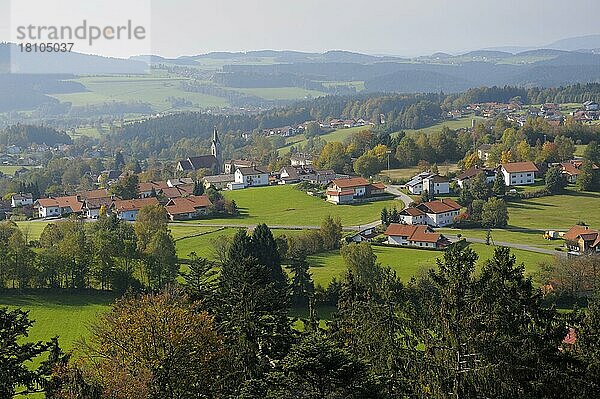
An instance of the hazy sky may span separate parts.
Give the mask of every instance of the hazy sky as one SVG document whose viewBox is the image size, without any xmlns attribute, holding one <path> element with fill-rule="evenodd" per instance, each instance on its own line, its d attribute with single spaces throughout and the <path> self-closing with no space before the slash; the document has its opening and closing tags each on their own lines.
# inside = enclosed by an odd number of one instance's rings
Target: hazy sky
<svg viewBox="0 0 600 399">
<path fill-rule="evenodd" d="M 600 0 L 506 0 L 498 1 L 476 0 L 212 0 L 152 0 L 151 44 L 153 52 L 165 56 L 191 55 L 213 51 L 244 51 L 262 49 L 317 51 L 337 49 L 377 54 L 404 55 L 410 56 L 429 54 L 436 51 L 456 52 L 498 46 L 512 45 L 527 46 L 546 44 L 567 37 L 600 33 Z M 135 0 L 120 0 L 122 9 L 98 6 L 97 2 L 89 2 L 90 20 L 99 12 L 109 10 L 115 17 L 135 19 L 135 8 L 126 7 Z M 123 49 L 116 50 L 108 43 L 95 46 L 95 53 L 124 56 Z M 80 7 L 85 8 L 89 0 L 78 0 Z M 42 8 L 31 6 L 32 16 Z M 0 29 L 0 36 L 7 31 L 5 24 Z M 43 0 L 14 0 L 33 3 Z M 0 0 L 1 6 L 9 0 Z M 59 11 L 54 18 L 61 18 Z"/>
</svg>

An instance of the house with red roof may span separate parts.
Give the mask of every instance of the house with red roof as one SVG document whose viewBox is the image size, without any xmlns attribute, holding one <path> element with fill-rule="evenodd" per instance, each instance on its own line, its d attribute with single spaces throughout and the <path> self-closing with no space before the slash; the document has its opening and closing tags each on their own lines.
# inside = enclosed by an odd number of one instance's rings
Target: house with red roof
<svg viewBox="0 0 600 399">
<path fill-rule="evenodd" d="M 535 174 L 539 172 L 539 170 L 533 162 L 528 161 L 526 162 L 505 163 L 501 165 L 500 170 L 504 177 L 506 186 L 530 185 L 535 183 Z"/>
<path fill-rule="evenodd" d="M 179 197 L 173 198 L 166 204 L 165 208 L 171 220 L 192 220 L 208 214 L 209 208 L 212 204 L 208 197 L 203 195 L 204 196 L 195 196 Z"/>
<path fill-rule="evenodd" d="M 379 195 L 384 193 L 386 188 L 383 183 L 371 183 L 363 177 L 350 177 L 348 178 L 340 179 L 336 179 L 331 182 L 327 188 L 326 194 L 327 196 L 327 201 L 336 204 L 351 204 L 370 197 L 374 195 Z"/>
<path fill-rule="evenodd" d="M 570 250 L 581 254 L 586 253 L 600 253 L 600 233 L 596 230 L 590 229 L 589 227 L 577 225 L 573 227 L 562 236 L 565 241 L 565 246 Z"/>
<path fill-rule="evenodd" d="M 72 196 L 53 197 L 45 198 L 41 198 L 35 201 L 33 209 L 37 211 L 37 217 L 41 218 L 52 217 L 60 217 L 74 213 L 77 214 L 83 212 L 83 203 L 77 195 Z"/>
<path fill-rule="evenodd" d="M 415 206 L 406 208 L 399 212 L 400 219 L 403 224 L 410 225 L 427 225 L 435 227 L 441 227 L 453 224 L 455 219 L 460 213 L 461 205 L 449 198 L 443 198 L 445 199 L 431 201 L 419 204 Z"/>
<path fill-rule="evenodd" d="M 117 200 L 113 202 L 110 208 L 112 212 L 116 214 L 118 219 L 129 221 L 135 221 L 138 213 L 143 206 L 158 205 L 159 201 L 154 197 L 150 197 L 148 198 L 142 198 L 127 200 Z"/>
<path fill-rule="evenodd" d="M 390 224 L 384 234 L 388 237 L 388 244 L 394 245 L 415 247 L 422 248 L 432 248 L 434 249 L 443 248 L 449 245 L 450 241 L 440 233 L 436 233 L 431 227 L 423 225 Z"/>
</svg>

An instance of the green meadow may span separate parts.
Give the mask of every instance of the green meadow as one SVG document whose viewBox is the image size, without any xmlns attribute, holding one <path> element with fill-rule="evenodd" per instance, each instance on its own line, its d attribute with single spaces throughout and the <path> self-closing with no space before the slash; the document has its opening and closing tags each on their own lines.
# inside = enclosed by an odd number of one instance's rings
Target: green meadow
<svg viewBox="0 0 600 399">
<path fill-rule="evenodd" d="M 443 258 L 443 252 L 417 249 L 374 246 L 373 250 L 377 257 L 377 261 L 384 266 L 388 266 L 395 270 L 398 276 L 405 282 L 425 271 L 435 267 L 437 258 Z M 316 284 L 327 286 L 334 277 L 338 279 L 343 276 L 346 270 L 346 266 L 338 250 L 322 254 L 314 255 L 309 258 L 313 278 Z M 516 255 L 517 261 L 525 264 L 527 274 L 535 277 L 540 262 L 551 260 L 552 256 L 533 252 L 511 249 L 512 253 Z M 488 246 L 484 244 L 470 244 L 471 248 L 475 250 L 479 256 L 479 266 L 486 260 L 493 256 L 494 246 Z"/>
</svg>

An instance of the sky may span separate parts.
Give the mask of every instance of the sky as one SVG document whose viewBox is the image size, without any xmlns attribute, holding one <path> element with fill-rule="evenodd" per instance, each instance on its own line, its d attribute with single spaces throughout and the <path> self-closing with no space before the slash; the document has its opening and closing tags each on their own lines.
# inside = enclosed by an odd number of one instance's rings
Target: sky
<svg viewBox="0 0 600 399">
<path fill-rule="evenodd" d="M 540 46 L 563 38 L 600 33 L 600 0 L 507 0 L 499 1 L 475 0 L 210 0 L 12 0 L 21 5 L 18 18 L 12 14 L 13 26 L 8 25 L 6 14 L 0 11 L 0 39 L 5 40 L 14 33 L 14 20 L 44 21 L 49 24 L 72 23 L 84 16 L 90 20 L 96 19 L 98 24 L 121 23 L 127 19 L 139 22 L 148 28 L 148 39 L 143 43 L 118 43 L 105 41 L 83 51 L 112 56 L 127 56 L 147 51 L 167 57 L 198 54 L 214 51 L 245 51 L 265 49 L 309 51 L 346 50 L 366 53 L 405 56 L 427 55 L 439 51 L 453 53 L 498 46 Z M 10 0 L 0 0 L 0 7 L 6 7 Z"/>
</svg>

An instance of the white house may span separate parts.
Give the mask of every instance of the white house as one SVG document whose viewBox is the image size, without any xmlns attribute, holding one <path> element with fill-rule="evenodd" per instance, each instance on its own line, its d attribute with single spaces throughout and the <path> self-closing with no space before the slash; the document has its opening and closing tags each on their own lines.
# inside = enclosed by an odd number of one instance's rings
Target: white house
<svg viewBox="0 0 600 399">
<path fill-rule="evenodd" d="M 382 194 L 385 190 L 385 186 L 381 183 L 369 183 L 365 178 L 359 177 L 351 177 L 353 178 L 337 179 L 333 180 L 328 187 L 326 193 L 327 197 L 327 201 L 336 204 L 347 204 L 355 202 L 359 199 L 369 197 L 372 195 Z"/>
<path fill-rule="evenodd" d="M 118 200 L 113 202 L 111 206 L 111 211 L 116 213 L 118 219 L 129 221 L 135 221 L 139 210 L 145 206 L 154 205 L 158 205 L 159 201 L 154 197 L 150 197 L 148 198 L 144 198 L 128 200 Z"/>
<path fill-rule="evenodd" d="M 441 234 L 433 231 L 429 226 L 415 225 L 391 224 L 384 233 L 388 238 L 388 244 L 402 246 L 406 246 L 435 249 L 442 248 L 450 244 L 449 240 Z"/>
<path fill-rule="evenodd" d="M 409 192 L 416 195 L 419 195 L 426 191 L 433 194 L 450 194 L 450 189 L 449 180 L 446 178 L 439 175 L 428 172 L 423 172 L 413 177 L 413 178 L 405 185 Z"/>
<path fill-rule="evenodd" d="M 423 185 L 423 190 L 427 190 L 431 194 L 449 194 L 450 192 L 449 179 L 446 178 L 436 174 L 423 179 L 422 187 Z"/>
<path fill-rule="evenodd" d="M 30 193 L 17 193 L 19 194 L 14 194 L 11 198 L 11 207 L 13 208 L 31 205 L 33 205 L 33 195 Z"/>
<path fill-rule="evenodd" d="M 111 206 L 114 201 L 114 199 L 110 197 L 102 197 L 98 198 L 94 198 L 86 199 L 83 206 L 84 216 L 89 219 L 98 219 L 102 206 L 108 212 Z"/>
<path fill-rule="evenodd" d="M 223 175 L 205 176 L 203 179 L 204 187 L 208 189 L 211 186 L 217 189 L 226 189 L 228 184 L 234 182 L 235 178 L 234 174 L 221 174 Z"/>
<path fill-rule="evenodd" d="M 208 197 L 203 195 L 204 196 L 192 196 L 176 198 L 171 199 L 166 205 L 165 208 L 171 220 L 191 220 L 208 214 L 208 209 L 212 204 Z"/>
<path fill-rule="evenodd" d="M 453 223 L 455 218 L 460 214 L 461 206 L 455 201 L 448 198 L 422 203 L 414 207 L 410 207 L 406 208 L 399 213 L 402 224 L 413 225 L 427 225 L 435 227 L 441 227 L 449 225 Z"/>
<path fill-rule="evenodd" d="M 40 218 L 53 217 L 57 217 L 74 213 L 79 213 L 83 212 L 83 202 L 81 202 L 79 196 L 74 196 L 54 197 L 38 199 L 34 204 L 34 207 L 37 211 L 37 216 Z"/>
<path fill-rule="evenodd" d="M 500 169 L 504 177 L 506 186 L 527 185 L 535 184 L 535 173 L 540 172 L 533 162 L 527 162 L 519 162 L 502 164 Z"/>
<path fill-rule="evenodd" d="M 251 167 L 247 167 L 237 168 L 234 175 L 234 182 L 237 185 L 243 185 L 245 187 L 268 186 L 269 182 L 269 172 L 264 169 L 253 166 Z"/>
<path fill-rule="evenodd" d="M 296 153 L 290 156 L 290 162 L 291 166 L 303 166 L 312 165 L 313 161 L 313 157 L 311 155 L 302 153 Z"/>
<path fill-rule="evenodd" d="M 467 186 L 471 180 L 479 174 L 484 172 L 486 180 L 486 183 L 490 184 L 494 182 L 496 177 L 496 171 L 493 169 L 485 168 L 481 168 L 477 166 L 473 166 L 465 171 L 457 177 L 457 183 L 459 187 L 463 188 Z"/>
</svg>

